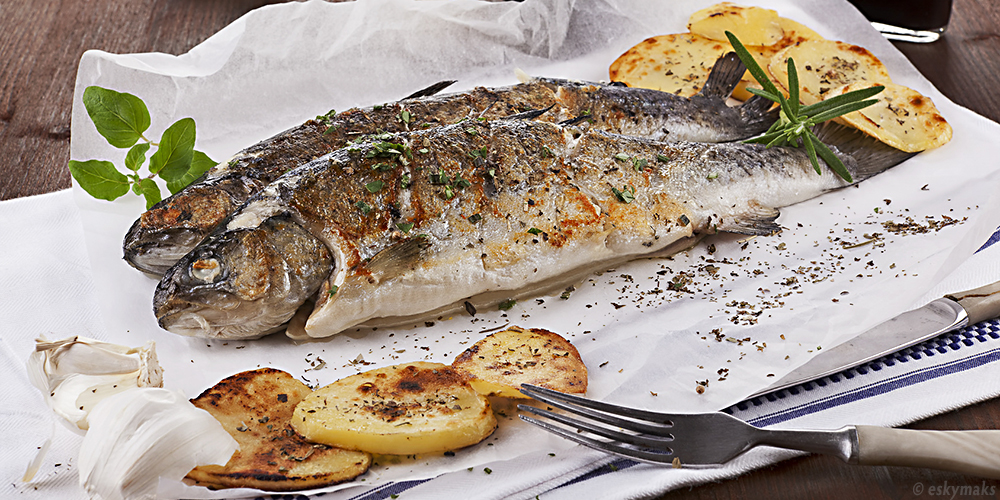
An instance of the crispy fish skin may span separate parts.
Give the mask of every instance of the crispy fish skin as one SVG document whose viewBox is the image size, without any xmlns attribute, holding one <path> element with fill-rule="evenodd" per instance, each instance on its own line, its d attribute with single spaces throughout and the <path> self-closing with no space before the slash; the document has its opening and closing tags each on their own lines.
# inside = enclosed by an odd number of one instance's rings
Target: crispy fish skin
<svg viewBox="0 0 1000 500">
<path fill-rule="evenodd" d="M 538 118 L 544 121 L 582 120 L 595 128 L 657 139 L 720 142 L 746 138 L 767 130 L 776 117 L 765 99 L 752 100 L 739 107 L 727 107 L 726 100 L 745 69 L 734 54 L 720 59 L 702 93 L 688 98 L 653 90 L 628 88 L 623 86 L 540 78 L 518 85 L 490 89 L 481 87 L 462 93 L 411 98 L 394 103 L 319 117 L 248 148 L 213 168 L 186 188 L 155 205 L 136 220 L 125 236 L 123 246 L 124 259 L 138 270 L 159 275 L 189 251 L 229 214 L 255 193 L 287 171 L 322 155 L 345 146 L 362 135 L 380 132 L 402 132 L 449 124 L 468 118 L 495 119 L 533 110 L 550 109 Z"/>
<path fill-rule="evenodd" d="M 374 318 L 414 316 L 481 294 L 509 294 L 558 277 L 653 252 L 698 235 L 724 231 L 746 234 L 777 233 L 777 208 L 805 200 L 848 184 L 833 174 L 816 175 L 804 150 L 748 144 L 668 143 L 534 121 L 502 120 L 491 122 L 475 121 L 399 136 L 399 142 L 373 142 L 339 150 L 296 169 L 255 195 L 210 237 L 163 276 L 153 306 L 161 327 L 183 335 L 225 338 L 254 337 L 280 328 L 300 304 L 285 300 L 263 312 L 253 313 L 256 302 L 275 304 L 264 297 L 221 308 L 211 290 L 239 288 L 228 279 L 203 281 L 198 301 L 175 282 L 190 281 L 201 254 L 219 255 L 218 262 L 231 262 L 217 243 L 229 234 L 258 230 L 274 217 L 294 222 L 328 248 L 333 256 L 304 332 L 310 337 L 326 337 Z M 867 178 L 909 157 L 853 133 L 842 137 L 834 135 L 832 144 L 847 148 L 838 153 L 856 181 Z M 383 158 L 388 145 L 407 152 L 388 168 Z M 249 319 L 263 324 L 254 336 L 244 328 Z M 225 322 L 204 318 L 226 316 Z M 218 277 L 236 272 L 226 269 Z"/>
</svg>

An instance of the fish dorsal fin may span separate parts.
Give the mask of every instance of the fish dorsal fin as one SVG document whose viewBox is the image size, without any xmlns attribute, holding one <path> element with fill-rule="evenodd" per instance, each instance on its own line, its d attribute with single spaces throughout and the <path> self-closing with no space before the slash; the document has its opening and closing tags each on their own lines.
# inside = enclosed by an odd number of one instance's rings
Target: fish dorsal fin
<svg viewBox="0 0 1000 500">
<path fill-rule="evenodd" d="M 376 280 L 380 281 L 403 273 L 413 268 L 420 260 L 431 245 L 426 236 L 420 235 L 393 244 L 380 251 L 357 267 Z"/>
<path fill-rule="evenodd" d="M 544 108 L 538 109 L 534 109 L 522 112 L 507 116 L 502 119 L 506 120 L 533 120 L 550 110 L 556 105 L 554 104 Z"/>
<path fill-rule="evenodd" d="M 435 95 L 444 89 L 455 83 L 458 80 L 445 80 L 433 84 L 423 89 L 417 91 L 405 97 L 404 99 L 413 99 Z"/>
<path fill-rule="evenodd" d="M 729 97 L 734 89 L 740 81 L 747 69 L 742 62 L 734 52 L 729 52 L 716 61 L 710 73 L 704 86 L 699 93 L 704 96 L 725 99 Z"/>
<path fill-rule="evenodd" d="M 777 209 L 765 206 L 752 199 L 748 204 L 745 211 L 729 217 L 722 217 L 715 226 L 718 231 L 749 235 L 771 235 L 781 231 L 781 227 L 775 221 L 781 213 Z"/>
</svg>

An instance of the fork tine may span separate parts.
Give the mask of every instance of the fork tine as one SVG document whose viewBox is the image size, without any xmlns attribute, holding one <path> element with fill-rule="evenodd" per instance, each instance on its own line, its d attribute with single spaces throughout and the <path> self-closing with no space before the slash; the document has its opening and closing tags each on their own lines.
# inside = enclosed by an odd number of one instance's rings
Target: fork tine
<svg viewBox="0 0 1000 500">
<path fill-rule="evenodd" d="M 584 416 L 603 423 L 640 433 L 669 438 L 673 437 L 670 431 L 672 415 L 658 413 L 634 409 L 592 400 L 539 387 L 526 384 L 522 384 L 520 392 L 537 400 L 578 415 Z"/>
<path fill-rule="evenodd" d="M 664 448 L 666 452 L 672 452 L 668 443 L 674 439 L 670 437 L 662 437 L 640 434 L 628 434 L 604 427 L 582 420 L 575 419 L 543 409 L 521 404 L 517 406 L 519 410 L 535 414 L 574 428 L 627 444 L 660 450 Z"/>
<path fill-rule="evenodd" d="M 564 438 L 596 450 L 626 458 L 650 463 L 661 464 L 671 463 L 674 457 L 669 453 L 660 453 L 618 445 L 613 442 L 592 439 L 560 427 L 523 415 L 518 416 L 523 420 Z"/>
</svg>

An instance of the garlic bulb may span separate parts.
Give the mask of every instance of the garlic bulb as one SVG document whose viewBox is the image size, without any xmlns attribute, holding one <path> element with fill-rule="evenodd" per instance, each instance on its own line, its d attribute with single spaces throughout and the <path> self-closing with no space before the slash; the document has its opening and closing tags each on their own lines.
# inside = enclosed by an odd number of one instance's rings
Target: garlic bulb
<svg viewBox="0 0 1000 500">
<path fill-rule="evenodd" d="M 53 411 L 80 429 L 88 430 L 88 413 L 102 399 L 130 388 L 141 387 L 162 387 L 162 370 L 158 363 L 155 352 L 155 344 L 151 341 L 138 348 L 131 348 L 77 336 L 51 342 L 41 338 L 36 340 L 36 349 L 29 358 L 27 365 L 29 378 L 33 385 L 43 392 L 47 403 Z"/>
<path fill-rule="evenodd" d="M 160 476 L 179 481 L 195 467 L 210 464 L 225 465 L 238 448 L 237 442 L 226 432 L 221 423 L 205 411 L 196 407 L 178 391 L 156 388 L 132 388 L 103 399 L 90 411 L 90 427 L 81 445 L 78 466 L 80 484 L 92 498 L 111 500 L 155 499 Z"/>
</svg>

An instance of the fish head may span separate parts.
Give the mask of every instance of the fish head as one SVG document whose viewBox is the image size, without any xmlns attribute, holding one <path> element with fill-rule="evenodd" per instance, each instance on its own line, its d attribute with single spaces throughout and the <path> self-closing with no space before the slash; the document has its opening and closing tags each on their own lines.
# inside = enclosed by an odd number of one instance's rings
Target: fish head
<svg viewBox="0 0 1000 500">
<path fill-rule="evenodd" d="M 145 212 L 135 221 L 126 234 L 123 243 L 123 257 L 129 265 L 141 271 L 161 276 L 175 263 L 190 251 L 210 233 L 215 226 L 236 208 L 234 200 L 226 190 L 196 186 L 180 192 L 155 205 Z"/>
<path fill-rule="evenodd" d="M 161 327 L 176 334 L 206 338 L 243 339 L 257 338 L 282 329 L 298 308 L 314 295 L 333 267 L 332 260 L 325 245 L 291 220 L 275 217 L 264 221 L 259 227 L 216 231 L 167 271 L 158 285 L 154 295 L 154 312 Z"/>
</svg>

